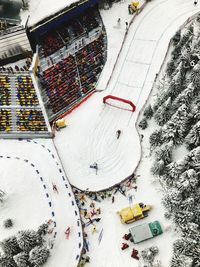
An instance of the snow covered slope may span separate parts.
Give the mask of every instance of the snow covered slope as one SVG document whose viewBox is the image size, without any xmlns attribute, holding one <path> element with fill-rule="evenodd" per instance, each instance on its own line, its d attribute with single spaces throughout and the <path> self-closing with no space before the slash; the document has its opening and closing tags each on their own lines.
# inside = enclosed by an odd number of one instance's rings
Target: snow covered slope
<svg viewBox="0 0 200 267">
<path fill-rule="evenodd" d="M 126 41 L 110 84 L 106 91 L 96 94 L 78 109 L 68 116 L 69 126 L 56 135 L 55 142 L 62 160 L 65 170 L 71 183 L 76 186 L 82 189 L 99 190 L 109 187 L 129 176 L 133 172 L 137 165 L 140 158 L 140 146 L 139 137 L 135 128 L 135 124 L 138 114 L 151 90 L 154 79 L 160 68 L 167 50 L 170 39 L 179 27 L 193 14 L 197 11 L 193 4 L 190 0 L 184 1 L 178 0 L 174 1 L 170 0 L 161 1 L 155 0 L 148 4 L 142 13 L 141 12 L 130 28 L 128 34 Z M 131 100 L 136 104 L 137 108 L 134 113 L 106 105 L 102 104 L 102 99 L 107 93 Z M 99 169 L 97 175 L 94 169 L 88 167 L 97 161 Z M 119 140 L 116 139 L 116 132 L 118 129 L 122 130 L 122 134 Z M 113 26 L 115 26 L 117 18 L 112 15 L 112 9 L 110 9 L 110 18 L 113 18 Z M 117 39 L 114 35 L 109 37 Z"/>
<path fill-rule="evenodd" d="M 0 240 L 10 236 L 20 230 L 29 229 L 37 230 L 39 225 L 51 219 L 55 222 L 55 226 L 53 223 L 49 226 L 53 231 L 49 238 L 54 246 L 51 252 L 51 256 L 45 266 L 51 267 L 58 266 L 66 266 L 73 267 L 77 266 L 82 246 L 82 228 L 79 219 L 79 212 L 70 186 L 66 178 L 51 140 L 33 140 L 21 141 L 1 140 L 0 145 L 0 162 L 1 182 L 0 189 L 6 192 L 6 198 L 4 204 L 0 206 L 1 212 L 0 224 L 1 226 Z M 12 229 L 3 229 L 2 222 L 8 218 L 13 219 L 14 225 Z M 65 237 L 65 231 L 69 225 L 71 228 L 71 234 L 68 241 Z M 58 193 L 53 190 L 53 184 L 57 185 Z M 62 261 L 61 265 L 57 264 Z"/>
</svg>

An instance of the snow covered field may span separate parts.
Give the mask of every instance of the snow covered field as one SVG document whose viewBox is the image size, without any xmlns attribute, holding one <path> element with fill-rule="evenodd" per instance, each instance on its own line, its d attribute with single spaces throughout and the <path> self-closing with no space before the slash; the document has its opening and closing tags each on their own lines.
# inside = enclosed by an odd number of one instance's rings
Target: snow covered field
<svg viewBox="0 0 200 267">
<path fill-rule="evenodd" d="M 151 1 L 139 15 L 131 26 L 116 68 L 111 81 L 108 87 L 104 92 L 97 93 L 93 96 L 77 110 L 67 117 L 70 126 L 58 133 L 55 139 L 55 143 L 69 179 L 72 184 L 84 190 L 88 188 L 93 191 L 107 188 L 131 175 L 136 167 L 140 158 L 140 146 L 139 137 L 135 127 L 135 123 L 139 113 L 151 89 L 156 73 L 158 73 L 167 50 L 170 39 L 176 31 L 196 10 L 190 1 L 173 1 L 173 8 L 171 8 L 171 1 Z M 136 107 L 136 112 L 133 113 L 105 105 L 102 102 L 103 97 L 109 94 L 132 100 Z M 97 176 L 94 170 L 88 167 L 95 162 L 98 162 L 99 170 Z M 113 21 L 113 26 L 115 26 L 119 13 L 112 15 L 112 9 L 108 10 Z M 123 132 L 119 140 L 116 139 L 116 131 L 119 129 Z M 108 36 L 108 43 L 110 38 L 114 39 L 118 32 L 114 31 L 115 34 Z M 99 90 L 103 87 L 100 80 L 98 86 Z M 104 72 L 102 77 L 106 78 Z M 110 21 L 108 27 L 112 24 Z M 107 64 L 111 64 L 109 60 Z"/>
<path fill-rule="evenodd" d="M 54 243 L 50 258 L 45 266 L 76 267 L 81 252 L 82 244 L 82 232 L 78 210 L 68 181 L 79 188 L 85 190 L 96 191 L 107 188 L 121 181 L 133 173 L 140 162 L 136 172 L 140 176 L 137 181 L 138 188 L 137 192 L 133 189 L 128 193 L 133 195 L 133 202 L 143 202 L 154 206 L 148 217 L 141 222 L 160 220 L 164 230 L 168 228 L 169 222 L 164 217 L 164 209 L 161 204 L 162 192 L 159 183 L 154 181 L 150 173 L 149 145 L 146 136 L 144 137 L 141 151 L 140 138 L 135 127 L 139 113 L 145 102 L 151 90 L 155 77 L 159 70 L 165 56 L 170 39 L 181 25 L 192 15 L 199 11 L 199 7 L 194 7 L 192 0 L 155 0 L 149 3 L 136 19 L 129 29 L 127 37 L 108 88 L 104 88 L 107 82 L 125 34 L 125 21 L 130 21 L 131 17 L 128 13 L 127 6 L 129 2 L 126 0 L 122 3 L 116 3 L 110 10 L 102 11 L 102 15 L 108 35 L 108 60 L 98 84 L 98 90 L 106 89 L 102 92 L 98 92 L 66 118 L 69 126 L 56 134 L 55 143 L 57 151 L 52 140 L 18 141 L 10 141 L 0 140 L 0 151 L 1 189 L 7 193 L 7 199 L 1 207 L 1 228 L 0 240 L 23 229 L 35 229 L 43 222 L 51 218 L 57 223 L 51 237 Z M 97 233 L 91 234 L 91 226 L 85 229 L 88 234 L 90 263 L 86 266 L 97 267 L 105 267 L 138 266 L 138 262 L 130 257 L 131 249 L 122 252 L 120 246 L 123 241 L 122 237 L 127 231 L 130 226 L 121 224 L 116 212 L 129 204 L 127 198 L 117 193 L 113 204 L 107 199 L 100 203 L 102 213 L 100 222 L 97 226 Z M 172 242 L 177 236 L 173 229 L 152 240 L 133 246 L 140 250 L 153 244 L 158 246 L 160 250 L 159 256 L 164 267 L 168 267 L 172 252 Z M 132 100 L 137 105 L 136 113 L 102 104 L 102 98 L 109 93 L 114 95 Z M 32 23 L 42 18 L 40 13 L 36 12 L 39 8 L 42 14 L 44 2 L 35 2 L 31 1 L 31 8 L 36 14 Z M 2 222 L 9 217 L 13 218 L 14 226 L 11 230 L 2 229 Z M 69 240 L 65 240 L 65 231 L 68 226 L 72 227 Z M 99 169 L 96 176 L 95 170 L 88 167 L 95 162 L 98 162 Z M 115 137 L 118 129 L 123 130 L 119 140 Z M 116 28 L 118 16 L 122 19 L 120 28 Z M 53 191 L 52 182 L 57 185 L 59 193 Z M 99 245 L 98 236 L 103 228 L 103 236 Z M 56 12 L 55 5 L 52 5 L 52 11 Z M 52 235 L 57 232 L 55 241 Z M 42 16 L 46 16 L 44 12 Z"/>
<path fill-rule="evenodd" d="M 6 197 L 3 206 L 1 203 L 1 230 L 0 239 L 6 238 L 20 230 L 29 229 L 33 229 L 37 230 L 38 226 L 51 218 L 56 224 L 52 223 L 51 228 L 53 231 L 49 238 L 54 245 L 51 256 L 45 266 L 55 266 L 62 259 L 62 266 L 76 266 L 78 261 L 77 254 L 79 258 L 82 245 L 82 230 L 80 222 L 79 213 L 71 188 L 64 173 L 51 140 L 19 141 L 1 140 L 0 147 L 1 190 L 5 191 Z M 5 230 L 2 226 L 3 221 L 8 218 L 12 218 L 14 224 L 13 228 Z M 71 236 L 68 241 L 65 237 L 65 231 L 69 225 L 71 228 Z M 53 184 L 57 184 L 58 194 L 53 189 Z M 66 251 L 68 251 L 70 257 L 66 256 Z"/>
</svg>

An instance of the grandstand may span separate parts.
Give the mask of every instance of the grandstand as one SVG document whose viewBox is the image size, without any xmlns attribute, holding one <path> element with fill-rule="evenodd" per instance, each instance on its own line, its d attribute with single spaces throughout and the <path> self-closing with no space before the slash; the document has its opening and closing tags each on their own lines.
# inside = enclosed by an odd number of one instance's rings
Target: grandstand
<svg viewBox="0 0 200 267">
<path fill-rule="evenodd" d="M 38 52 L 40 64 L 39 71 L 39 78 L 41 86 L 41 93 L 48 115 L 49 121 L 52 121 L 60 116 L 69 112 L 93 93 L 99 76 L 101 72 L 106 59 L 106 37 L 102 21 L 96 5 L 94 6 L 87 6 L 87 8 L 73 14 L 73 16 L 67 12 L 66 14 L 61 16 L 60 19 L 57 17 L 46 24 L 31 30 L 32 38 L 35 38 L 38 48 Z"/>
<path fill-rule="evenodd" d="M 27 72 L 9 73 L 2 72 L 0 75 L 0 137 L 7 138 L 14 138 L 18 137 L 20 138 L 43 137 L 47 137 L 51 136 L 51 130 L 49 126 L 47 118 L 45 118 L 45 113 L 40 105 L 38 95 L 36 91 L 37 89 L 34 85 L 31 75 Z"/>
<path fill-rule="evenodd" d="M 88 0 L 65 8 L 52 16 L 48 17 L 34 25 L 26 28 L 18 25 L 11 27 L 4 27 L 4 23 L 0 32 L 0 137 L 9 138 L 24 137 L 48 137 L 52 136 L 51 129 L 49 123 L 72 110 L 94 93 L 96 84 L 106 59 L 106 36 L 103 24 L 98 9 L 97 0 Z"/>
</svg>

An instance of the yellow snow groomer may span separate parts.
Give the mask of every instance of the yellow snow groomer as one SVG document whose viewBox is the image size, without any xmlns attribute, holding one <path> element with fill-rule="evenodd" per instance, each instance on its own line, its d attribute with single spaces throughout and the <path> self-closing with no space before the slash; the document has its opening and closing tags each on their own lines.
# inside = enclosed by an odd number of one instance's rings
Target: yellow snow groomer
<svg viewBox="0 0 200 267">
<path fill-rule="evenodd" d="M 142 219 L 148 216 L 148 212 L 151 208 L 151 206 L 149 205 L 145 205 L 142 203 L 137 203 L 129 207 L 124 208 L 121 210 L 116 213 L 118 213 L 120 217 L 121 223 L 125 223 L 128 224 L 135 221 Z"/>
</svg>

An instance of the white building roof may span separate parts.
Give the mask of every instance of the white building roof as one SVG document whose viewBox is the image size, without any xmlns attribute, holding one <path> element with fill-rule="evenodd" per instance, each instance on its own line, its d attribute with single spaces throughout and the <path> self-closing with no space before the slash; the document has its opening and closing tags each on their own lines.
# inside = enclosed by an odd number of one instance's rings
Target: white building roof
<svg viewBox="0 0 200 267">
<path fill-rule="evenodd" d="M 23 53 L 23 52 L 32 51 L 26 32 L 24 28 L 19 26 L 20 27 L 14 27 L 5 31 L 5 34 L 0 35 L 0 60 L 3 59 L 7 58 Z"/>
<path fill-rule="evenodd" d="M 145 224 L 140 225 L 130 228 L 129 230 L 132 236 L 134 243 L 138 243 L 148 239 L 152 238 L 153 236 L 150 229 L 149 225 L 147 223 Z"/>
<path fill-rule="evenodd" d="M 58 0 L 60 1 L 52 0 L 30 0 L 29 3 L 29 10 L 23 11 L 21 11 L 21 15 L 22 23 L 26 24 L 25 23 L 29 15 L 28 25 L 31 26 L 35 25 L 36 24 L 44 19 L 49 17 L 68 7 L 74 3 L 81 1 L 79 0 Z"/>
</svg>

